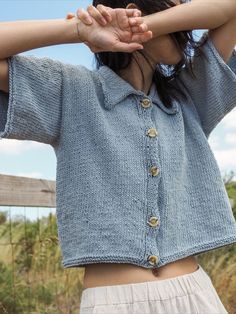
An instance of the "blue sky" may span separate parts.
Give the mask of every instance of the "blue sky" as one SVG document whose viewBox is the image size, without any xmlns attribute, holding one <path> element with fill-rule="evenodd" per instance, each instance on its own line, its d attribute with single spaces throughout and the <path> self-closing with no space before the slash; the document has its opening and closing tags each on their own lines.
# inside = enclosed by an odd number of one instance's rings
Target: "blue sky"
<svg viewBox="0 0 236 314">
<path fill-rule="evenodd" d="M 56 160 L 53 149 L 50 146 L 34 142 L 28 141 L 6 140 L 4 139 L 0 141 L 0 173 L 16 175 L 20 175 L 38 178 L 42 178 L 55 180 L 56 176 Z M 75 12 L 80 7 L 86 8 L 91 2 L 85 0 L 81 1 L 59 1 L 53 0 L 29 1 L 13 0 L 7 1 L 1 0 L 0 21 L 30 20 L 39 19 L 53 19 L 64 18 L 68 12 Z M 219 165 L 222 175 L 232 170 L 236 172 L 236 108 L 231 113 L 227 115 L 211 134 L 209 141 Z M 22 53 L 26 55 L 45 56 L 74 64 L 81 64 L 91 69 L 94 67 L 93 54 L 88 47 L 82 44 L 67 44 L 41 48 Z"/>
</svg>

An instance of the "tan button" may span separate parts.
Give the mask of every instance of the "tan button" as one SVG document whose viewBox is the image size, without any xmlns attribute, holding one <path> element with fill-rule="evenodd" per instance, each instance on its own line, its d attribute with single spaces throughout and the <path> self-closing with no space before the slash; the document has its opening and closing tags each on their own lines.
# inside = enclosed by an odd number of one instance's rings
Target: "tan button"
<svg viewBox="0 0 236 314">
<path fill-rule="evenodd" d="M 157 265 L 158 261 L 158 257 L 154 255 L 150 255 L 148 258 L 148 262 L 152 265 Z"/>
<path fill-rule="evenodd" d="M 148 136 L 153 138 L 157 136 L 158 133 L 156 129 L 154 128 L 150 128 L 147 132 L 147 134 Z"/>
<path fill-rule="evenodd" d="M 154 227 L 156 227 L 159 223 L 158 218 L 154 216 L 152 216 L 149 220 L 148 222 L 149 226 Z"/>
<path fill-rule="evenodd" d="M 149 108 L 151 105 L 151 101 L 148 99 L 143 99 L 141 102 L 142 107 L 145 108 Z"/>
<path fill-rule="evenodd" d="M 150 169 L 150 171 L 152 175 L 153 176 L 157 176 L 158 175 L 160 171 L 156 166 L 152 166 Z"/>
</svg>

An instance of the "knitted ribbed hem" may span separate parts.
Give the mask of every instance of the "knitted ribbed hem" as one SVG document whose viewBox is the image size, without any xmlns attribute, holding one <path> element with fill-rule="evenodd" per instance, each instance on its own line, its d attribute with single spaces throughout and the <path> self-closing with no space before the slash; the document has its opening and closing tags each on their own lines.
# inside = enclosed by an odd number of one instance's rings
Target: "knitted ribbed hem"
<svg viewBox="0 0 236 314">
<path fill-rule="evenodd" d="M 198 245 L 194 247 L 192 247 L 187 250 L 182 251 L 177 253 L 177 254 L 170 255 L 166 257 L 162 257 L 158 265 L 159 267 L 171 262 L 172 262 L 181 258 L 187 257 L 192 255 L 196 255 L 212 250 L 229 245 L 234 244 L 236 244 L 236 235 L 234 234 L 233 236 L 222 239 L 219 239 L 212 242 L 206 242 L 208 243 Z"/>
<path fill-rule="evenodd" d="M 154 267 L 144 260 L 140 260 L 140 258 L 127 256 L 128 257 L 122 256 L 116 256 L 109 255 L 105 256 L 98 256 L 94 257 L 90 256 L 74 259 L 70 259 L 62 261 L 63 268 L 78 267 L 83 267 L 87 264 L 100 263 L 129 263 L 140 266 L 146 268 L 152 268 Z M 236 243 L 236 235 L 222 239 L 220 239 L 193 247 L 192 247 L 187 250 L 182 251 L 166 257 L 161 256 L 159 261 L 158 266 L 159 267 L 174 261 L 190 256 L 195 255 L 235 243 Z"/>
<path fill-rule="evenodd" d="M 104 256 L 90 256 L 67 260 L 63 261 L 62 264 L 64 268 L 75 267 L 83 267 L 87 264 L 102 263 L 129 263 L 134 264 L 139 266 L 148 267 L 143 265 L 141 260 L 136 257 L 124 256 L 125 255 L 121 256 L 115 255 L 117 256 L 111 255 L 108 255 Z M 151 269 L 151 264 L 150 267 Z"/>
</svg>

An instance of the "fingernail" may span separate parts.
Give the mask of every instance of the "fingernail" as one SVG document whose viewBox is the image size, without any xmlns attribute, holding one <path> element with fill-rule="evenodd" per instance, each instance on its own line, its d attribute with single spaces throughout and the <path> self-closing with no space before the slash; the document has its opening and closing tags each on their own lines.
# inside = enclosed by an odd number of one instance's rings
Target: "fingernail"
<svg viewBox="0 0 236 314">
<path fill-rule="evenodd" d="M 133 24 L 137 23 L 136 22 L 136 19 L 134 18 L 130 18 L 130 22 Z"/>
<path fill-rule="evenodd" d="M 147 31 L 147 25 L 145 24 L 141 24 L 140 26 L 142 31 Z"/>
</svg>

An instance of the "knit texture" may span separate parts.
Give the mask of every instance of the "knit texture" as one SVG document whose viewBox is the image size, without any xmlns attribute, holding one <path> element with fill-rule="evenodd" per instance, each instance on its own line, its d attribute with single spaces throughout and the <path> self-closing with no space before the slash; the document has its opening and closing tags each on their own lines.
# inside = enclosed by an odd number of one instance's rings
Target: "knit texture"
<svg viewBox="0 0 236 314">
<path fill-rule="evenodd" d="M 209 38 L 203 48 L 210 61 L 196 58 L 194 67 L 197 79 L 193 79 L 184 68 L 176 80 L 176 84 L 180 84 L 187 94 L 187 101 L 175 101 L 171 108 L 167 109 L 161 101 L 153 83 L 149 96 L 137 90 L 105 65 L 96 70 L 90 70 L 81 65 L 74 65 L 47 58 L 39 58 L 32 56 L 15 55 L 9 58 L 10 89 L 8 94 L 0 93 L 0 137 L 39 141 L 51 145 L 54 149 L 57 159 L 56 192 L 58 232 L 62 253 L 64 267 L 82 266 L 92 263 L 130 263 L 146 268 L 153 268 L 149 255 L 158 256 L 158 267 L 179 259 L 230 244 L 236 243 L 236 224 L 225 187 L 216 160 L 208 142 L 208 136 L 221 119 L 236 106 L 236 55 L 235 50 L 227 66 L 220 56 Z M 157 217 L 160 223 L 154 227 L 148 224 L 151 216 Z M 151 128 L 155 128 L 158 133 L 156 137 L 149 137 L 146 132 Z M 145 109 L 140 102 L 148 97 L 152 105 Z M 155 165 L 159 170 L 158 176 L 152 176 L 150 168 Z"/>
</svg>

